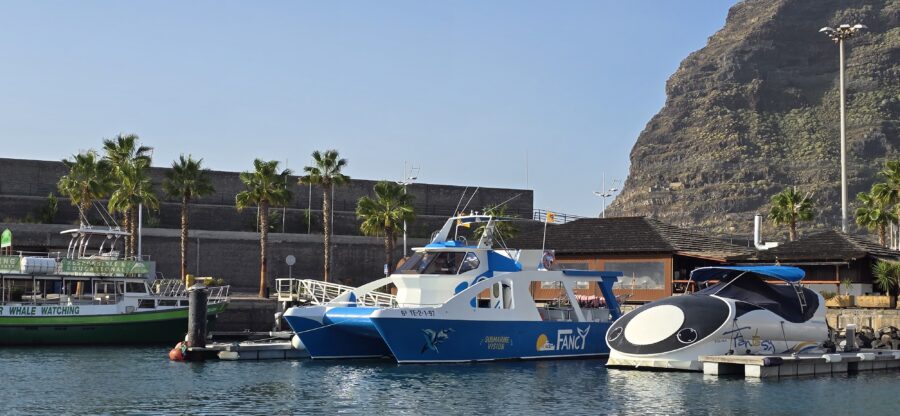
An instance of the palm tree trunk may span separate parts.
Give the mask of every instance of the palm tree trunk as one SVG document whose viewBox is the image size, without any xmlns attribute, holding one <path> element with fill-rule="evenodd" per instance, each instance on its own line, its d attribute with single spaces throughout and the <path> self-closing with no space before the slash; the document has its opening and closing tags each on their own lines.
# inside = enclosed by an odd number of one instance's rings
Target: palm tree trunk
<svg viewBox="0 0 900 416">
<path fill-rule="evenodd" d="M 261 298 L 265 298 L 265 289 L 267 281 L 267 250 L 266 250 L 268 234 L 268 210 L 269 206 L 268 202 L 264 201 L 260 203 L 259 209 L 260 211 L 259 217 L 260 237 L 260 273 L 259 292 L 258 296 Z"/>
<path fill-rule="evenodd" d="M 126 209 L 123 215 L 123 226 L 125 232 L 130 233 L 130 225 L 131 219 L 130 214 L 130 210 Z M 123 249 L 125 258 L 130 258 L 130 244 L 132 236 L 130 235 L 126 235 Z"/>
<path fill-rule="evenodd" d="M 323 225 L 324 257 L 324 275 L 323 280 L 328 283 L 331 268 L 330 265 L 331 257 L 330 248 L 331 226 L 330 216 L 331 206 L 329 199 L 329 193 L 328 191 L 329 187 L 325 184 L 323 184 L 324 191 L 323 192 Z"/>
<path fill-rule="evenodd" d="M 138 231 L 137 233 L 138 225 L 138 219 L 138 214 L 136 209 L 132 208 L 130 211 L 131 215 L 131 239 L 130 243 L 131 247 L 130 251 L 132 256 L 137 256 L 137 247 Z"/>
<path fill-rule="evenodd" d="M 392 271 L 392 256 L 391 237 L 389 233 L 386 233 L 384 238 L 385 260 L 386 269 L 389 276 Z"/>
<path fill-rule="evenodd" d="M 789 240 L 791 241 L 795 241 L 797 236 L 796 225 L 796 221 L 792 220 L 790 223 L 789 232 Z"/>
<path fill-rule="evenodd" d="M 395 267 L 395 263 L 393 259 L 393 255 L 395 246 L 396 237 L 395 233 L 392 229 L 389 233 L 387 260 L 388 258 L 388 266 L 389 274 L 393 272 Z"/>
<path fill-rule="evenodd" d="M 886 229 L 887 225 L 885 223 L 881 223 L 878 227 L 879 237 L 879 244 L 883 246 L 886 246 Z"/>
<path fill-rule="evenodd" d="M 187 265 L 187 254 L 188 232 L 188 204 L 189 200 L 187 196 L 183 196 L 181 210 L 181 219 L 180 252 L 181 257 L 180 266 L 181 277 L 182 281 L 186 283 Z"/>
</svg>

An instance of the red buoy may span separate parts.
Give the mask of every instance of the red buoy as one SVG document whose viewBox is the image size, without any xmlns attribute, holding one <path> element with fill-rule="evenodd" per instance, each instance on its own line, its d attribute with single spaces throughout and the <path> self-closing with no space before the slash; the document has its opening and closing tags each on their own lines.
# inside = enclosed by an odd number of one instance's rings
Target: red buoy
<svg viewBox="0 0 900 416">
<path fill-rule="evenodd" d="M 175 361 L 186 361 L 186 349 L 183 342 L 179 342 L 171 351 L 170 349 L 169 356 L 170 360 Z"/>
</svg>

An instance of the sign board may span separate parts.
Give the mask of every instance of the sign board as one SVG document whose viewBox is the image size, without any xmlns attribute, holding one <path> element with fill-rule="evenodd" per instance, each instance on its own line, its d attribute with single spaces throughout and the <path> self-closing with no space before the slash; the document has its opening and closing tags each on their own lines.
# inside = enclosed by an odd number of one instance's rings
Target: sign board
<svg viewBox="0 0 900 416">
<path fill-rule="evenodd" d="M 0 256 L 0 273 L 20 273 L 20 256 Z"/>
<path fill-rule="evenodd" d="M 293 266 L 296 262 L 296 257 L 292 255 L 288 255 L 285 259 L 286 264 L 290 266 Z"/>
<path fill-rule="evenodd" d="M 0 236 L 0 248 L 12 247 L 12 234 L 10 230 L 9 229 L 5 229 Z"/>
<path fill-rule="evenodd" d="M 86 275 L 101 275 L 106 276 L 130 274 L 144 275 L 150 272 L 150 268 L 148 262 L 124 260 L 101 260 L 79 259 L 63 259 L 61 270 L 63 274 Z"/>
</svg>

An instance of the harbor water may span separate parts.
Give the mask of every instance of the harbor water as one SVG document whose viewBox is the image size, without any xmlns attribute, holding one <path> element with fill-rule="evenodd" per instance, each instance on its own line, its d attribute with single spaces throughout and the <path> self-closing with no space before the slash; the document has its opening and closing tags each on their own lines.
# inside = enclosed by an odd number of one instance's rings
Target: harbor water
<svg viewBox="0 0 900 416">
<path fill-rule="evenodd" d="M 287 361 L 180 363 L 166 360 L 166 347 L 38 347 L 0 349 L 0 402 L 2 415 L 69 414 L 210 414 L 232 413 L 270 415 L 293 414 L 630 414 L 739 414 L 743 415 L 804 414 L 887 414 L 900 408 L 900 372 L 892 371 L 835 376 L 759 381 L 705 376 L 697 373 L 645 372 L 606 369 L 602 360 L 541 361 L 443 365 L 399 365 L 386 361 L 343 362 L 299 360 Z"/>
</svg>

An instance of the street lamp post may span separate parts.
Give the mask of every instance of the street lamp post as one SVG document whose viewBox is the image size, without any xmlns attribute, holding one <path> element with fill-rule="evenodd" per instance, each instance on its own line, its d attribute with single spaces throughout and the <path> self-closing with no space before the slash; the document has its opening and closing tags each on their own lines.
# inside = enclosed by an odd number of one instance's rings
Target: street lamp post
<svg viewBox="0 0 900 416">
<path fill-rule="evenodd" d="M 846 157 L 845 118 L 845 97 L 844 74 L 844 40 L 850 38 L 867 27 L 861 24 L 857 24 L 852 26 L 848 24 L 842 24 L 836 28 L 824 27 L 818 32 L 824 33 L 839 45 L 839 68 L 840 110 L 840 140 L 841 162 L 841 190 L 842 212 L 842 232 L 848 232 L 847 207 L 847 201 L 848 197 L 846 175 Z"/>
<path fill-rule="evenodd" d="M 403 186 L 404 194 L 408 193 L 407 192 L 407 186 L 413 184 L 417 179 L 417 175 L 413 172 L 418 172 L 419 168 L 415 167 L 411 169 L 407 169 L 406 162 L 404 168 L 404 178 L 402 181 L 398 181 L 397 184 Z M 404 219 L 403 228 L 403 258 L 405 258 L 407 254 L 407 224 Z"/>
<path fill-rule="evenodd" d="M 593 192 L 595 196 L 602 198 L 603 202 L 603 209 L 601 213 L 601 218 L 605 218 L 606 202 L 606 198 L 613 196 L 618 190 L 615 186 L 616 180 L 613 181 L 613 186 L 606 190 L 605 182 L 605 174 L 603 174 L 601 186 L 601 189 L 605 189 L 604 191 L 597 191 Z"/>
</svg>

